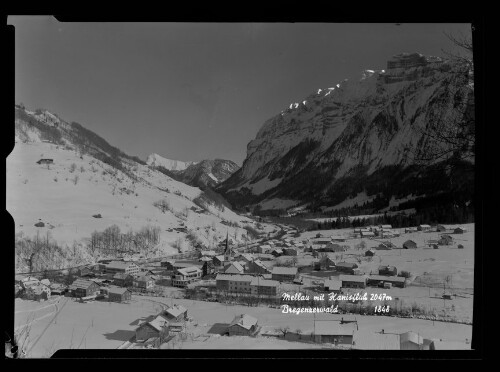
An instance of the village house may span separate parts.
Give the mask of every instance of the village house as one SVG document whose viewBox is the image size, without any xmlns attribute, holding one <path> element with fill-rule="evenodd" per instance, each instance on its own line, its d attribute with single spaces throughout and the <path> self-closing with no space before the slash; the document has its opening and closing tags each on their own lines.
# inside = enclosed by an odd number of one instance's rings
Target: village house
<svg viewBox="0 0 500 372">
<path fill-rule="evenodd" d="M 140 289 L 148 290 L 153 289 L 155 285 L 155 281 L 151 276 L 147 275 L 142 275 L 140 276 L 135 278 L 134 281 L 134 286 Z"/>
<path fill-rule="evenodd" d="M 144 342 L 152 338 L 160 338 L 161 336 L 165 337 L 168 336 L 169 331 L 168 328 L 169 323 L 163 316 L 159 315 L 152 320 L 143 323 L 135 330 L 136 336 L 135 338 L 136 342 Z"/>
<path fill-rule="evenodd" d="M 436 227 L 436 231 L 439 232 L 443 232 L 447 230 L 447 228 L 445 226 L 441 225 L 437 225 Z"/>
<path fill-rule="evenodd" d="M 259 277 L 261 276 L 257 276 L 253 278 L 250 284 L 251 289 L 251 293 L 256 296 L 260 296 L 275 297 L 278 295 L 278 290 L 279 282 L 274 280 L 269 280 Z"/>
<path fill-rule="evenodd" d="M 468 231 L 466 230 L 468 229 L 466 229 L 462 227 L 457 227 L 453 230 L 455 234 L 462 234 Z"/>
<path fill-rule="evenodd" d="M 247 314 L 243 314 L 236 316 L 233 320 L 229 325 L 227 329 L 227 334 L 230 336 L 255 336 L 258 332 L 258 320 L 255 318 Z"/>
<path fill-rule="evenodd" d="M 120 303 L 131 300 L 131 292 L 125 288 L 111 287 L 108 290 L 108 300 L 111 302 L 116 302 Z"/>
<path fill-rule="evenodd" d="M 224 273 L 227 274 L 243 274 L 245 270 L 243 266 L 238 262 L 231 262 L 224 267 Z"/>
<path fill-rule="evenodd" d="M 202 275 L 202 270 L 196 266 L 192 266 L 186 268 L 176 269 L 172 278 L 172 286 L 181 288 L 185 288 L 189 284 L 200 279 Z"/>
<path fill-rule="evenodd" d="M 216 278 L 216 287 L 218 291 L 222 291 L 236 293 L 251 293 L 251 283 L 254 277 L 253 275 L 243 274 L 242 275 L 236 274 L 218 274 Z"/>
<path fill-rule="evenodd" d="M 422 350 L 424 342 L 423 337 L 416 333 L 412 331 L 411 331 L 400 334 L 400 349 L 403 350 Z"/>
<path fill-rule="evenodd" d="M 406 279 L 403 277 L 394 276 L 374 275 L 370 275 L 367 279 L 367 285 L 372 286 L 384 286 L 386 282 L 391 284 L 391 286 L 403 288 L 406 286 Z"/>
<path fill-rule="evenodd" d="M 412 233 L 418 231 L 417 228 L 413 227 L 407 227 L 409 228 L 405 228 L 405 233 Z"/>
<path fill-rule="evenodd" d="M 392 276 L 396 276 L 398 273 L 398 271 L 396 267 L 394 266 L 385 265 L 381 265 L 380 267 L 379 265 L 378 271 L 379 275 Z"/>
<path fill-rule="evenodd" d="M 134 276 L 138 275 L 140 271 L 140 267 L 136 264 L 132 262 L 118 261 L 111 261 L 110 263 L 106 265 L 105 272 L 105 273 L 109 274 L 124 273 Z"/>
<path fill-rule="evenodd" d="M 113 282 L 116 286 L 123 287 L 129 287 L 133 286 L 134 279 L 132 275 L 122 272 L 120 273 L 116 273 L 113 277 Z"/>
<path fill-rule="evenodd" d="M 253 261 L 248 263 L 248 273 L 263 274 L 269 274 L 272 272 L 271 271 L 261 260 L 257 259 Z"/>
<path fill-rule="evenodd" d="M 354 269 L 358 269 L 358 265 L 356 263 L 340 262 L 336 264 L 336 270 L 340 272 L 351 274 L 354 274 Z"/>
<path fill-rule="evenodd" d="M 98 295 L 100 292 L 100 288 L 98 284 L 93 281 L 85 279 L 78 278 L 69 286 L 69 290 L 72 296 L 79 298 Z"/>
<path fill-rule="evenodd" d="M 223 266 L 226 262 L 224 255 L 219 255 L 214 257 L 213 256 L 213 261 L 212 261 L 216 267 L 223 267 Z"/>
<path fill-rule="evenodd" d="M 328 279 L 324 281 L 323 289 L 328 292 L 339 294 L 341 293 L 342 282 L 338 280 L 336 280 Z"/>
<path fill-rule="evenodd" d="M 162 312 L 162 315 L 170 322 L 183 322 L 187 320 L 188 318 L 188 313 L 187 309 L 180 305 L 175 304 L 174 306 L 168 308 Z"/>
<path fill-rule="evenodd" d="M 417 227 L 418 232 L 419 231 L 429 231 L 431 230 L 431 226 L 427 224 L 422 224 Z"/>
<path fill-rule="evenodd" d="M 415 241 L 411 240 L 407 240 L 407 241 L 403 243 L 403 249 L 416 249 L 417 247 L 417 245 Z"/>
<path fill-rule="evenodd" d="M 383 230 L 390 230 L 392 229 L 392 225 L 388 224 L 384 224 L 386 225 L 379 225 L 379 228 Z"/>
<path fill-rule="evenodd" d="M 356 275 L 339 275 L 339 279 L 342 283 L 342 287 L 345 288 L 365 288 L 366 286 L 366 279 L 364 276 Z"/>
<path fill-rule="evenodd" d="M 44 301 L 50 299 L 51 295 L 51 289 L 47 286 L 43 284 L 39 283 L 41 284 L 34 285 L 27 287 L 24 293 L 24 298 L 26 299 L 38 301 Z"/>
<path fill-rule="evenodd" d="M 330 343 L 335 345 L 348 346 L 352 346 L 354 333 L 354 327 L 351 325 L 340 325 L 337 321 L 332 321 L 326 322 L 315 322 L 313 331 L 314 337 L 314 342 L 319 343 Z"/>
<path fill-rule="evenodd" d="M 297 277 L 298 273 L 298 269 L 295 267 L 273 267 L 272 272 L 271 270 L 272 278 L 272 279 L 281 282 L 293 282 Z"/>
</svg>

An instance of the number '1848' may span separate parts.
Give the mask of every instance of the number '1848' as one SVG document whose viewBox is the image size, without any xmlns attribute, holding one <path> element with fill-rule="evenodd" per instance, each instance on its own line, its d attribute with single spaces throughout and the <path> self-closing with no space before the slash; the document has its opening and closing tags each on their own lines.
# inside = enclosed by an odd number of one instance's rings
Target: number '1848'
<svg viewBox="0 0 500 372">
<path fill-rule="evenodd" d="M 378 305 L 380 306 L 375 306 L 374 311 L 377 313 L 388 313 L 390 308 L 390 306 L 382 306 Z"/>
</svg>

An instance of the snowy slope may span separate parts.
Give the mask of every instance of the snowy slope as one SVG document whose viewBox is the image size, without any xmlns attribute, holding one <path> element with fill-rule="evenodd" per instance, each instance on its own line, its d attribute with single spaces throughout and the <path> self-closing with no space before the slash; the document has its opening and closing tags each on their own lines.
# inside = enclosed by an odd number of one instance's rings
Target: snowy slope
<svg viewBox="0 0 500 372">
<path fill-rule="evenodd" d="M 84 244 L 94 231 L 101 231 L 116 224 L 124 234 L 129 231 L 135 232 L 146 226 L 157 226 L 161 227 L 160 240 L 156 254 L 178 253 L 172 246 L 181 238 L 181 248 L 190 249 L 185 237 L 186 233 L 168 229 L 183 227 L 193 231 L 204 245 L 212 246 L 224 238 L 227 232 L 242 243 L 246 229 L 228 226 L 222 222 L 238 223 L 241 227 L 247 224 L 253 224 L 252 220 L 236 214 L 228 208 L 221 210 L 213 206 L 207 206 L 207 213 L 198 213 L 190 208 L 200 211 L 200 207 L 193 202 L 203 191 L 175 180 L 147 166 L 126 158 L 121 159 L 121 170 L 71 145 L 66 134 L 56 142 L 47 142 L 47 134 L 43 125 L 37 122 L 38 127 L 28 123 L 35 116 L 24 111 L 16 123 L 16 145 L 7 159 L 7 189 L 6 202 L 7 210 L 14 218 L 16 232 L 32 238 L 38 232 L 44 237 L 48 231 L 53 239 L 60 244 L 70 246 L 75 242 Z M 167 201 L 171 209 L 164 213 L 152 204 L 161 200 Z M 53 164 L 43 165 L 36 163 L 41 159 L 53 159 Z M 35 227 L 34 223 L 44 222 L 45 227 Z M 93 218 L 97 214 L 101 214 L 102 218 Z"/>
</svg>

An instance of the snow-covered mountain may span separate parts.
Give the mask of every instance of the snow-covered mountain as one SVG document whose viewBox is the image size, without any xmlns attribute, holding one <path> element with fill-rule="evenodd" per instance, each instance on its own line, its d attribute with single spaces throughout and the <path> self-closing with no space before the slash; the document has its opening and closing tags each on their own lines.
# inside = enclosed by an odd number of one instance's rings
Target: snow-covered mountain
<svg viewBox="0 0 500 372">
<path fill-rule="evenodd" d="M 214 160 L 204 160 L 198 163 L 190 165 L 189 167 L 182 171 L 172 172 L 168 174 L 173 178 L 184 183 L 204 189 L 207 187 L 213 188 L 230 177 L 233 173 L 239 169 L 239 166 L 235 163 L 229 160 L 216 159 Z"/>
<path fill-rule="evenodd" d="M 197 163 L 193 161 L 185 161 L 173 160 L 165 158 L 157 154 L 154 153 L 149 155 L 146 161 L 148 165 L 156 167 L 160 166 L 168 170 L 177 171 L 181 171 L 187 168 L 192 165 Z"/>
<path fill-rule="evenodd" d="M 427 140 L 423 134 L 430 128 L 439 128 L 446 123 L 462 119 L 456 106 L 461 102 L 473 103 L 474 91 L 467 71 L 457 63 L 414 53 L 394 56 L 388 63 L 387 70 L 364 70 L 358 79 L 341 81 L 323 89 L 319 89 L 303 99 L 294 103 L 264 123 L 253 140 L 247 146 L 247 155 L 242 167 L 217 189 L 236 207 L 259 205 L 264 209 L 283 208 L 306 204 L 316 207 L 331 207 L 350 199 L 363 203 L 358 196 L 364 194 L 368 200 L 380 194 L 386 199 L 443 191 L 450 182 L 446 174 L 419 174 L 417 178 L 414 159 L 431 150 L 437 145 Z"/>
<path fill-rule="evenodd" d="M 244 242 L 246 231 L 243 227 L 250 223 L 255 226 L 252 220 L 237 214 L 214 199 L 214 195 L 173 179 L 149 166 L 139 159 L 125 154 L 96 134 L 75 123 L 69 123 L 45 110 L 31 111 L 16 105 L 15 112 L 15 147 L 7 159 L 6 207 L 14 220 L 17 239 L 21 239 L 23 243 L 16 244 L 17 269 L 26 270 L 26 261 L 22 259 L 22 250 L 30 247 L 25 238 L 32 239 L 38 234 L 43 239 L 47 237 L 64 248 L 56 258 L 53 251 L 45 259 L 50 267 L 52 263 L 63 267 L 93 260 L 98 257 L 87 249 L 94 235 L 115 226 L 124 234 L 134 234 L 147 227 L 156 227 L 159 232 L 159 242 L 147 254 L 154 255 L 164 255 L 192 248 L 195 240 L 201 245 L 212 247 L 225 237 L 227 232 L 237 241 Z M 272 227 L 262 224 L 264 230 Z"/>
</svg>

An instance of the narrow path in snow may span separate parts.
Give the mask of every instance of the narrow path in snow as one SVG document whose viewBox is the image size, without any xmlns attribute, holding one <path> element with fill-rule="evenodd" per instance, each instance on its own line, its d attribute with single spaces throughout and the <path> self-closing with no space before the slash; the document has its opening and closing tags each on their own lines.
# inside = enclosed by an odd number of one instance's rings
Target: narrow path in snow
<svg viewBox="0 0 500 372">
<path fill-rule="evenodd" d="M 65 297 L 62 299 L 64 300 L 62 306 L 58 309 L 57 303 L 56 305 L 55 303 L 56 309 L 56 311 L 54 316 L 48 323 L 42 331 L 41 333 L 31 346 L 29 350 L 29 352 L 31 352 L 42 337 L 46 331 L 55 320 L 64 307 L 68 301 L 68 299 L 69 298 Z"/>
</svg>

